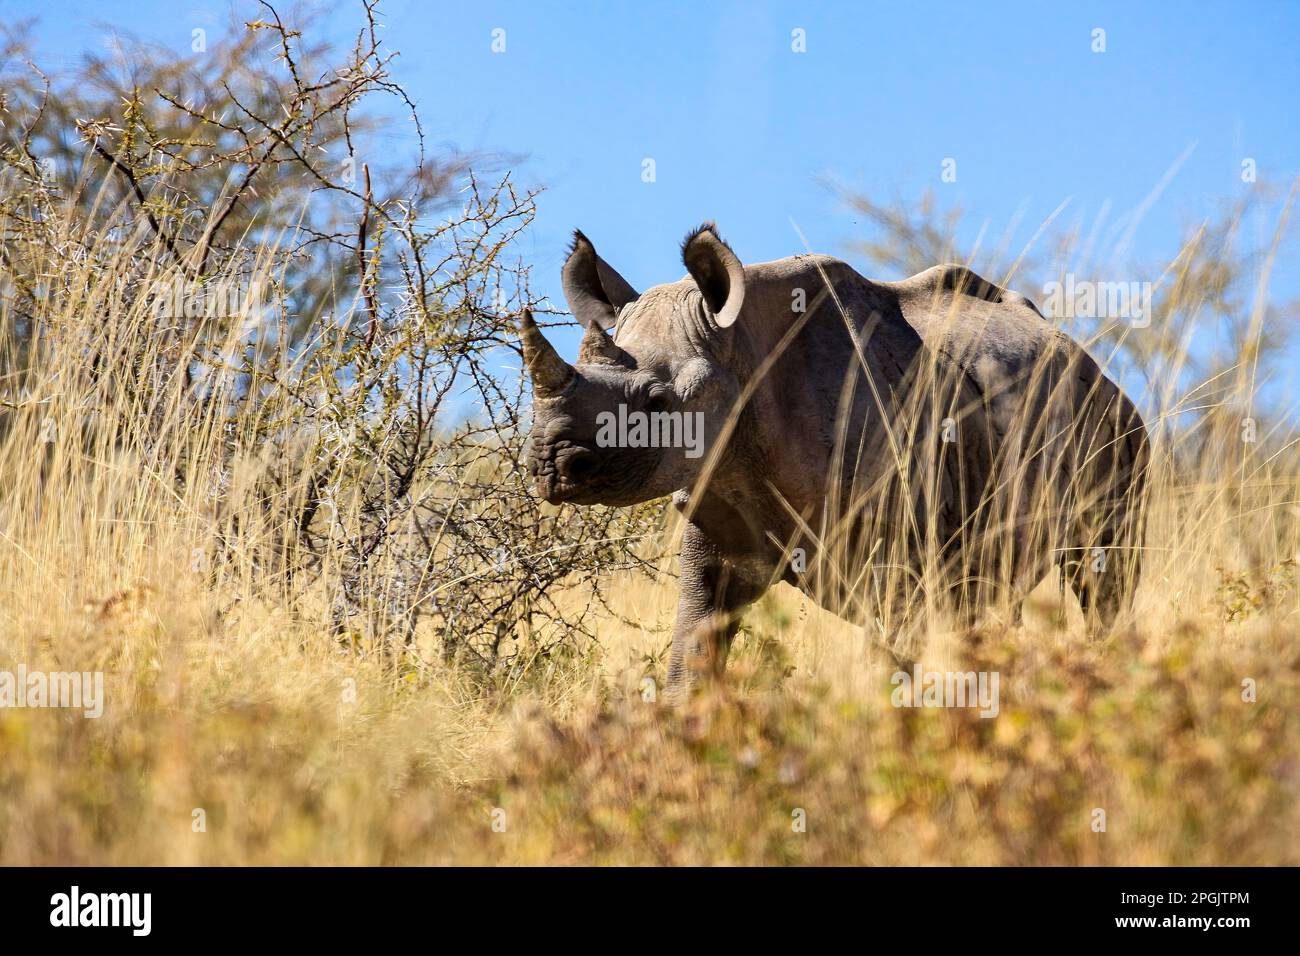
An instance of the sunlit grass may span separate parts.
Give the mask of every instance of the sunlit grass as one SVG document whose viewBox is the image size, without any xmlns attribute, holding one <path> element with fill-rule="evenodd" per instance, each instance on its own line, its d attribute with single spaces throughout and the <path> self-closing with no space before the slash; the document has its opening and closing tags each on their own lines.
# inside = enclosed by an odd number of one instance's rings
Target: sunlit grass
<svg viewBox="0 0 1300 956">
<path fill-rule="evenodd" d="M 113 398 L 76 391 L 84 349 L 70 337 L 39 354 L 24 391 L 7 393 L 0 447 L 0 667 L 105 672 L 108 701 L 102 719 L 51 709 L 0 709 L 0 864 L 808 863 L 813 864 L 1300 864 L 1295 793 L 1300 786 L 1300 653 L 1295 565 L 1300 529 L 1293 446 L 1276 442 L 1249 458 L 1207 443 L 1198 461 L 1179 461 L 1180 448 L 1156 444 L 1142 581 L 1133 611 L 1101 639 L 1090 639 L 1075 599 L 1047 581 L 1032 594 L 1021 627 L 996 622 L 925 633 L 915 660 L 926 669 L 998 672 L 1003 678 L 999 716 L 984 720 L 972 709 L 895 709 L 889 680 L 897 665 L 862 628 L 828 614 L 789 586 L 778 585 L 746 617 L 724 684 L 677 711 L 661 701 L 677 582 L 625 572 L 609 583 L 612 605 L 591 639 L 574 639 L 546 652 L 525 647 L 510 667 L 484 673 L 443 653 L 437 628 L 371 636 L 329 630 L 328 598 L 308 582 L 297 590 L 264 559 L 302 482 L 273 498 L 236 472 L 224 484 L 182 483 L 152 463 L 185 460 L 192 476 L 218 471 L 222 421 L 193 407 L 181 389 Z M 125 311 L 105 334 L 128 364 L 158 358 L 138 311 Z M 88 299 L 107 294 L 108 273 L 84 276 Z M 66 303 L 59 329 L 71 336 L 80 303 Z M 559 603 L 583 604 L 590 596 L 579 587 L 553 596 Z M 366 597 L 378 608 L 387 598 L 381 574 Z M 241 468 L 280 467 L 252 456 Z M 208 563 L 221 536 L 221 567 Z"/>
</svg>

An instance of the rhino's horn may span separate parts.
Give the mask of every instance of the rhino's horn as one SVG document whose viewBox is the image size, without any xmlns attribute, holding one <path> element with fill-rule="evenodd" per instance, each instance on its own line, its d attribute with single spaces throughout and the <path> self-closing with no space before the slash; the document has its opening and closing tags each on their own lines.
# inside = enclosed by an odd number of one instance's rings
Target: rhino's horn
<svg viewBox="0 0 1300 956">
<path fill-rule="evenodd" d="M 587 327 L 580 345 L 578 360 L 579 364 L 626 364 L 626 355 L 613 340 L 609 333 L 595 322 L 591 322 Z"/>
<path fill-rule="evenodd" d="M 520 332 L 524 361 L 532 379 L 535 397 L 549 397 L 557 395 L 567 386 L 575 374 L 573 367 L 563 360 L 537 326 L 529 309 L 525 309 L 521 315 Z"/>
</svg>

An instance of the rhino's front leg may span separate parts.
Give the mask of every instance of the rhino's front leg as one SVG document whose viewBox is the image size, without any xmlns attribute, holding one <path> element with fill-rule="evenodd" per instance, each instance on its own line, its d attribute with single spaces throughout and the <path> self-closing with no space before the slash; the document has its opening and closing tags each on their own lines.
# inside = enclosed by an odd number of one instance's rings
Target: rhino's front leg
<svg viewBox="0 0 1300 956">
<path fill-rule="evenodd" d="M 684 533 L 680 558 L 680 591 L 668 673 L 668 699 L 674 703 L 682 703 L 697 686 L 720 677 L 724 671 L 728 652 L 744 609 L 765 592 L 767 580 L 754 573 L 753 564 L 746 556 L 726 553 L 697 526 L 688 524 Z"/>
</svg>

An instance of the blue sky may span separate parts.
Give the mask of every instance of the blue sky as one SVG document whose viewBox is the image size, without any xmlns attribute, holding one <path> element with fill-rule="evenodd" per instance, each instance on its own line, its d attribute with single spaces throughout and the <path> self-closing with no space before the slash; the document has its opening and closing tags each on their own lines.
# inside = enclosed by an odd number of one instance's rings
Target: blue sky
<svg viewBox="0 0 1300 956">
<path fill-rule="evenodd" d="M 638 288 L 681 277 L 678 242 L 691 225 L 712 217 L 744 261 L 762 261 L 805 250 L 792 220 L 815 251 L 845 255 L 864 228 L 823 183 L 828 178 L 881 200 L 933 190 L 942 207 L 958 203 L 967 211 L 968 241 L 984 223 L 991 238 L 1010 231 L 1015 249 L 1067 198 L 1064 220 L 1090 227 L 1108 203 L 1108 224 L 1132 225 L 1131 258 L 1162 265 L 1175 257 L 1181 233 L 1251 187 L 1241 181 L 1241 159 L 1254 158 L 1261 178 L 1286 189 L 1299 174 L 1300 2 L 996 3 L 456 2 L 388 0 L 381 5 L 388 44 L 402 53 L 392 69 L 416 100 L 432 142 L 471 152 L 512 154 L 522 182 L 544 186 L 537 224 L 523 250 L 535 266 L 535 289 L 562 307 L 557 276 L 571 229 L 581 226 L 605 256 Z M 219 28 L 231 20 L 231 3 L 133 2 L 116 9 L 83 0 L 61 3 L 56 13 L 34 0 L 5 0 L 0 10 L 8 19 L 39 15 L 38 50 L 56 69 L 115 29 L 188 50 L 191 28 Z M 358 22 L 352 4 L 323 4 L 327 29 L 342 41 Z M 1274 299 L 1300 295 L 1292 257 L 1283 255 L 1274 270 Z M 1276 221 L 1276 204 L 1251 227 L 1266 239 Z M 957 160 L 957 182 L 940 181 L 945 158 Z M 806 31 L 806 53 L 791 51 L 794 29 Z M 505 53 L 492 52 L 492 30 L 505 29 Z M 1092 52 L 1094 28 L 1105 29 L 1106 52 Z M 255 4 L 234 4 L 239 20 L 258 16 Z M 576 352 L 577 335 L 559 334 L 561 351 Z M 645 158 L 655 160 L 656 182 L 641 179 Z M 401 134 L 383 144 L 400 148 Z"/>
</svg>

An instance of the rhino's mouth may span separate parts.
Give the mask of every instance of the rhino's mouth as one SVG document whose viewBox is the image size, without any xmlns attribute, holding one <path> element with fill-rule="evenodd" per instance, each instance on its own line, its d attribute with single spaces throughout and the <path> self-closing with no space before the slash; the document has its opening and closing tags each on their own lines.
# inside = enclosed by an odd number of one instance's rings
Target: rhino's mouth
<svg viewBox="0 0 1300 956">
<path fill-rule="evenodd" d="M 590 503 L 582 500 L 584 493 L 590 494 L 591 490 L 588 486 L 567 481 L 553 474 L 537 476 L 536 483 L 538 492 L 545 501 L 552 504 L 559 504 L 565 502 Z"/>
</svg>

